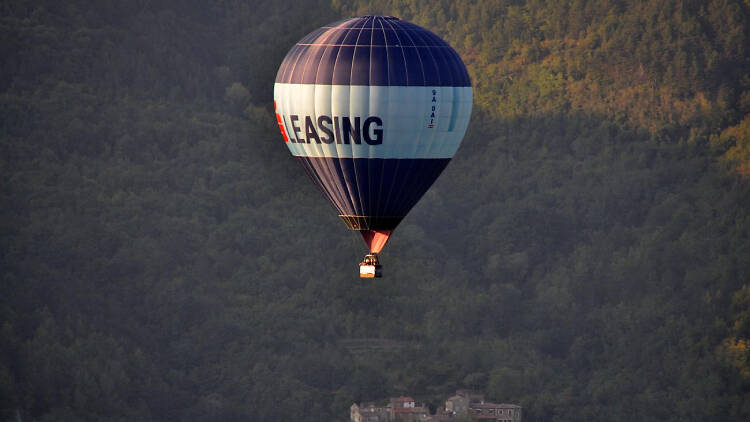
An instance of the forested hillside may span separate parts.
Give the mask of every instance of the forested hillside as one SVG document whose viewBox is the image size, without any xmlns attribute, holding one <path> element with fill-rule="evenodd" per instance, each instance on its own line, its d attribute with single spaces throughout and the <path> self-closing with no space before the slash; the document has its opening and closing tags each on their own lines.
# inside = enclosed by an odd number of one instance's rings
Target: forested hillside
<svg viewBox="0 0 750 422">
<path fill-rule="evenodd" d="M 620 421 L 749 420 L 750 414 L 750 3 L 746 0 L 672 0 L 310 1 L 273 0 L 206 2 L 193 0 L 140 1 L 10 0 L 0 5 L 0 420 L 47 421 L 346 421 L 351 402 L 405 394 L 436 405 L 457 387 L 483 390 L 491 400 L 522 404 L 526 421 Z M 272 94 L 275 72 L 289 48 L 314 27 L 362 13 L 394 15 L 426 27 L 450 42 L 465 60 L 474 84 L 474 114 L 462 147 L 442 176 L 402 223 L 382 255 L 386 278 L 360 281 L 356 264 L 366 250 L 358 234 L 348 231 L 288 153 L 273 117 Z"/>
</svg>

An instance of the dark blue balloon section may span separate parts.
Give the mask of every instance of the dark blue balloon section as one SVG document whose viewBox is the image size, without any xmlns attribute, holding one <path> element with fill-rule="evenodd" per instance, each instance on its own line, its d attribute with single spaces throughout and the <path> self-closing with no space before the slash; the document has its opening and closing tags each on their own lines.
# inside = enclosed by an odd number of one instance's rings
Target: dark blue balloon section
<svg viewBox="0 0 750 422">
<path fill-rule="evenodd" d="M 430 187 L 447 165 L 451 159 L 366 159 L 312 157 L 296 156 L 297 160 L 305 169 L 310 177 L 337 210 L 340 216 L 351 229 L 362 230 L 393 230 Z"/>
<path fill-rule="evenodd" d="M 471 86 L 470 78 L 462 61 L 452 47 L 435 34 L 421 27 L 393 17 L 365 16 L 339 22 L 317 29 L 306 36 L 293 47 L 282 62 L 276 77 L 276 83 L 391 86 Z"/>
</svg>

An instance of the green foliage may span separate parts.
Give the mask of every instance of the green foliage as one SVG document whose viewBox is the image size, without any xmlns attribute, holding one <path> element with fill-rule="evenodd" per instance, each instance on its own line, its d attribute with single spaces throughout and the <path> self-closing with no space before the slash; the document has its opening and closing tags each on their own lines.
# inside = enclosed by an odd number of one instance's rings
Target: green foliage
<svg viewBox="0 0 750 422">
<path fill-rule="evenodd" d="M 0 418 L 30 420 L 256 420 L 346 420 L 351 402 L 407 394 L 438 405 L 456 388 L 482 389 L 493 400 L 524 405 L 524 420 L 747 420 L 750 386 L 750 189 L 747 183 L 750 98 L 748 3 L 729 0 L 679 1 L 310 1 L 304 8 L 294 1 L 252 2 L 5 2 L 0 8 L 0 169 Z M 383 255 L 385 279 L 358 280 L 355 266 L 364 249 L 357 235 L 346 231 L 283 147 L 272 112 L 272 80 L 288 47 L 312 29 L 346 15 L 388 13 L 428 27 L 452 43 L 469 65 L 475 89 L 475 113 L 463 145 L 452 164 L 399 228 Z"/>
</svg>

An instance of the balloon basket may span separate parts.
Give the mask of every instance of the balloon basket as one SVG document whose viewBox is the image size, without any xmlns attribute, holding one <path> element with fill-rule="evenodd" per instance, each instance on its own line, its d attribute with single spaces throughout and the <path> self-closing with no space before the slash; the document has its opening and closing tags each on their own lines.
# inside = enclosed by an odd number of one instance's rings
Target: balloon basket
<svg viewBox="0 0 750 422">
<path fill-rule="evenodd" d="M 363 260 L 359 265 L 360 273 L 360 278 L 378 278 L 382 277 L 382 266 L 379 262 L 377 254 L 374 253 L 366 254 Z"/>
</svg>

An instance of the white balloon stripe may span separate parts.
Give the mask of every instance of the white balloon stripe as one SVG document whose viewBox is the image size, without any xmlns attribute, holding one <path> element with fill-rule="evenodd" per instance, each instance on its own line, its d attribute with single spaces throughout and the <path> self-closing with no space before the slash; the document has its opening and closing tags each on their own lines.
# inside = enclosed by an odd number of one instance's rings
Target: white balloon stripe
<svg viewBox="0 0 750 422">
<path fill-rule="evenodd" d="M 473 97 L 472 87 L 434 86 L 430 87 L 408 86 L 354 86 L 276 83 L 274 90 L 277 112 L 281 117 L 289 139 L 287 145 L 293 155 L 311 157 L 368 158 L 451 158 L 459 146 L 465 132 L 471 112 Z"/>
</svg>

